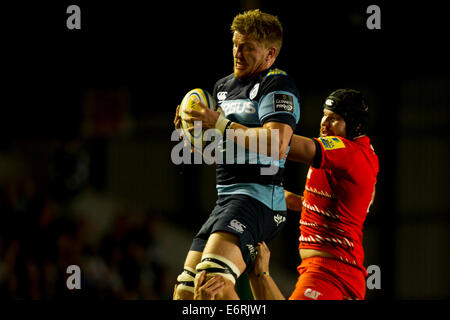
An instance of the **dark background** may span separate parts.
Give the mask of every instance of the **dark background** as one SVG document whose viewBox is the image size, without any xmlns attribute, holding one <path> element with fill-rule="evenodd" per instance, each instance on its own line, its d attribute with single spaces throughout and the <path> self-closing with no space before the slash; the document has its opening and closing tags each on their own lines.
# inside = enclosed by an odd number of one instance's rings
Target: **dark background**
<svg viewBox="0 0 450 320">
<path fill-rule="evenodd" d="M 170 156 L 174 111 L 186 92 L 199 86 L 211 91 L 215 81 L 232 72 L 232 47 L 230 25 L 234 16 L 246 9 L 255 8 L 277 15 L 285 29 L 284 43 L 276 64 L 295 80 L 300 91 L 301 117 L 295 133 L 314 137 L 318 131 L 323 99 L 336 88 L 350 87 L 361 90 L 370 102 L 370 137 L 380 160 L 376 199 L 365 223 L 366 265 L 378 265 L 381 271 L 381 289 L 367 291 L 367 299 L 449 299 L 449 257 L 448 214 L 449 208 L 448 129 L 450 74 L 448 68 L 448 30 L 444 8 L 435 3 L 340 2 L 298 3 L 294 1 L 230 1 L 150 2 L 66 1 L 2 6 L 2 96 L 0 126 L 0 296 L 6 299 L 52 299 L 66 297 L 121 299 L 168 299 L 192 238 L 216 202 L 214 167 L 205 165 L 173 165 Z M 298 213 L 290 212 L 286 230 L 271 245 L 275 277 L 286 296 L 291 292 L 296 280 L 298 225 Z M 288 161 L 285 188 L 302 194 L 307 167 Z M 80 264 L 83 277 L 82 290 L 70 292 L 65 285 L 67 265 Z M 366 7 L 375 3 L 381 8 L 381 30 L 368 30 Z M 81 30 L 68 30 L 66 8 L 75 3 L 81 8 Z"/>
</svg>

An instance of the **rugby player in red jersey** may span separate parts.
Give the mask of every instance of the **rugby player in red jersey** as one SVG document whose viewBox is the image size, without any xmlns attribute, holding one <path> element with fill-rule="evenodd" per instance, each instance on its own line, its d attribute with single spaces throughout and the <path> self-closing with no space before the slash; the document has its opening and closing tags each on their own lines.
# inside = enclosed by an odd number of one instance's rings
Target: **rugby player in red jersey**
<svg viewBox="0 0 450 320">
<path fill-rule="evenodd" d="M 288 299 L 295 300 L 324 300 L 365 299 L 365 279 L 367 272 L 363 266 L 364 252 L 362 244 L 363 234 L 363 224 L 370 206 L 374 200 L 376 179 L 378 171 L 378 158 L 370 143 L 370 138 L 366 136 L 368 123 L 368 108 L 366 100 L 359 91 L 348 89 L 340 89 L 335 91 L 325 100 L 323 114 L 320 127 L 320 137 L 313 139 L 294 135 L 291 144 L 291 148 L 288 159 L 311 165 L 307 177 L 303 197 L 285 190 L 287 207 L 292 210 L 301 210 L 299 251 L 302 261 L 298 268 L 299 276 L 295 289 Z M 285 299 L 269 274 L 269 260 L 270 252 L 265 243 L 260 243 L 258 247 L 259 252 L 254 271 L 249 275 L 255 299 Z"/>
</svg>

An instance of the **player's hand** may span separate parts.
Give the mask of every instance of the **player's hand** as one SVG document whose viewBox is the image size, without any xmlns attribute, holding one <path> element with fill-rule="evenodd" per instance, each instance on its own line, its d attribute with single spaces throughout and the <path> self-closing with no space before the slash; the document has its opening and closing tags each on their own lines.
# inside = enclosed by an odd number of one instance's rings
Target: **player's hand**
<svg viewBox="0 0 450 320">
<path fill-rule="evenodd" d="M 264 241 L 259 243 L 258 244 L 256 248 L 256 249 L 258 253 L 256 258 L 254 267 L 253 272 L 252 270 L 254 276 L 255 275 L 259 277 L 264 275 L 265 272 L 268 276 L 269 274 L 269 267 L 270 255 L 270 251 L 268 247 Z"/>
<path fill-rule="evenodd" d="M 196 104 L 199 106 L 200 110 L 184 110 L 184 113 L 188 115 L 184 120 L 189 122 L 194 123 L 194 121 L 202 121 L 202 128 L 205 129 L 215 128 L 216 123 L 221 113 L 221 110 L 217 111 L 207 108 L 205 104 L 203 103 L 197 98 Z"/>
<path fill-rule="evenodd" d="M 180 106 L 179 104 L 176 109 L 176 112 L 175 117 L 173 122 L 175 127 L 175 129 L 179 130 L 179 132 L 180 138 L 184 138 L 183 134 L 183 130 L 181 130 L 181 118 L 179 114 L 179 110 Z M 185 138 L 184 143 L 185 148 L 186 147 L 190 145 L 190 144 Z M 192 145 L 190 148 L 190 153 L 194 153 L 195 151 L 195 149 Z M 194 127 L 191 127 L 187 129 L 189 131 L 194 129 Z"/>
<path fill-rule="evenodd" d="M 177 299 L 177 283 L 176 285 L 175 283 L 174 288 L 172 299 L 175 300 Z"/>
<path fill-rule="evenodd" d="M 295 211 L 301 211 L 302 209 L 303 196 L 298 195 L 294 193 L 284 190 L 287 208 L 290 210 Z"/>
<path fill-rule="evenodd" d="M 176 109 L 175 117 L 173 122 L 175 127 L 175 129 L 180 129 L 181 127 L 181 118 L 179 114 L 179 110 L 180 106 L 179 104 Z"/>
<path fill-rule="evenodd" d="M 221 276 L 217 275 L 211 278 L 207 281 L 205 281 L 206 277 L 206 271 L 202 271 L 199 275 L 197 275 L 194 281 L 194 300 L 214 300 L 216 295 L 224 289 L 225 282 Z"/>
</svg>

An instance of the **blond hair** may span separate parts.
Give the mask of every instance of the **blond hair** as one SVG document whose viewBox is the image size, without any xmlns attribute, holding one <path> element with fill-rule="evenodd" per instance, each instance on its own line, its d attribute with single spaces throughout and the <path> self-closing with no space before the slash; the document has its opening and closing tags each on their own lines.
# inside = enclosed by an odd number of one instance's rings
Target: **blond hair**
<svg viewBox="0 0 450 320">
<path fill-rule="evenodd" d="M 231 26 L 231 31 L 247 35 L 254 35 L 258 41 L 263 42 L 267 47 L 273 45 L 280 51 L 282 45 L 283 31 L 282 25 L 276 16 L 262 12 L 258 9 L 250 10 L 237 15 L 234 19 Z"/>
</svg>

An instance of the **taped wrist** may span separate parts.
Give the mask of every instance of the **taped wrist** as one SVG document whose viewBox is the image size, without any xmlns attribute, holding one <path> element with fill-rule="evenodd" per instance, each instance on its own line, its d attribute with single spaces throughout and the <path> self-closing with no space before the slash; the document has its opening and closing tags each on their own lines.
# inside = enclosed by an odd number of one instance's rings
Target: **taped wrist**
<svg viewBox="0 0 450 320">
<path fill-rule="evenodd" d="M 194 282 L 196 274 L 197 273 L 195 269 L 185 266 L 183 272 L 177 277 L 177 281 L 178 285 L 177 288 L 184 290 L 190 291 L 190 292 L 194 293 Z"/>
<path fill-rule="evenodd" d="M 198 273 L 205 270 L 208 275 L 219 275 L 226 279 L 230 280 L 234 285 L 239 275 L 240 277 L 240 272 L 238 267 L 230 260 L 219 255 L 211 254 L 204 254 L 202 261 L 195 267 Z"/>
<path fill-rule="evenodd" d="M 223 112 L 221 112 L 218 119 L 217 120 L 215 126 L 215 128 L 219 130 L 222 135 L 226 134 L 225 133 L 225 130 L 231 125 L 232 121 L 228 120 L 225 116 Z"/>
<path fill-rule="evenodd" d="M 268 272 L 264 272 L 266 271 L 259 273 L 256 274 L 256 277 L 259 277 L 257 278 L 265 276 L 270 276 L 270 273 Z"/>
</svg>

